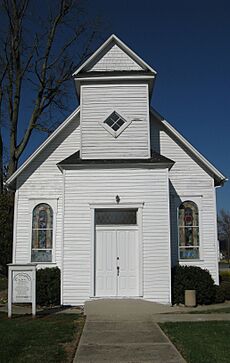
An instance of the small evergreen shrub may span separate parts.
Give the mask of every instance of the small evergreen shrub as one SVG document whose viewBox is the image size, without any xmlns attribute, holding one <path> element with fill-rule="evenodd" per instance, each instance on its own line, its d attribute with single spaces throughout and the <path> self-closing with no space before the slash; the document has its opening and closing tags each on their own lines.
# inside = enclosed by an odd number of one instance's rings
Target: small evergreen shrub
<svg viewBox="0 0 230 363">
<path fill-rule="evenodd" d="M 230 300 L 230 281 L 222 281 L 222 283 L 220 285 L 224 292 L 225 298 L 225 300 Z"/>
<path fill-rule="evenodd" d="M 210 304 L 215 302 L 216 289 L 215 288 L 213 279 L 208 271 L 195 266 L 184 266 L 176 265 L 172 270 L 172 300 L 173 304 L 177 304 L 181 303 L 184 304 L 184 300 L 185 290 L 196 290 L 196 300 L 197 304 Z"/>
<path fill-rule="evenodd" d="M 220 274 L 220 282 L 225 281 L 229 281 L 230 283 L 230 271 L 221 271 Z"/>
<path fill-rule="evenodd" d="M 215 303 L 223 303 L 225 300 L 225 292 L 224 288 L 220 285 L 215 285 Z"/>
<path fill-rule="evenodd" d="M 38 305 L 46 306 L 53 305 L 60 305 L 60 269 L 57 267 L 53 268 L 49 268 L 41 269 L 37 270 L 36 275 L 36 300 Z"/>
</svg>

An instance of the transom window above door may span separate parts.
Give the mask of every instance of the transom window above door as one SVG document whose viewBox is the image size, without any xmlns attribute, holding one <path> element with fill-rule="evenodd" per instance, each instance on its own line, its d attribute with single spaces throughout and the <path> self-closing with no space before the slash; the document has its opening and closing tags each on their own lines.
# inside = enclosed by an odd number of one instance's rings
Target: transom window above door
<svg viewBox="0 0 230 363">
<path fill-rule="evenodd" d="M 136 225 L 137 223 L 137 209 L 122 209 L 118 208 L 120 209 L 96 209 L 95 212 L 95 224 L 98 225 Z"/>
<path fill-rule="evenodd" d="M 101 126 L 103 126 L 105 130 L 107 130 L 110 134 L 116 138 L 117 137 L 130 125 L 131 121 L 128 121 L 115 111 L 114 111 L 102 122 L 100 122 Z"/>
</svg>

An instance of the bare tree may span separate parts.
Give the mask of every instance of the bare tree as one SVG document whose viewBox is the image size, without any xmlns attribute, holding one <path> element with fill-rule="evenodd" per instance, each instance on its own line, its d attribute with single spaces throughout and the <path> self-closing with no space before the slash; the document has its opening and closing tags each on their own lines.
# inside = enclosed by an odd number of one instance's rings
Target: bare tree
<svg viewBox="0 0 230 363">
<path fill-rule="evenodd" d="M 0 193 L 2 193 L 3 189 L 3 140 L 1 131 L 1 127 L 2 121 L 1 123 L 2 109 L 3 99 L 4 91 L 3 86 L 4 80 L 6 73 L 6 68 L 7 70 L 6 63 L 5 65 L 1 58 L 0 57 Z"/>
<path fill-rule="evenodd" d="M 98 22 L 89 22 L 82 0 L 53 0 L 42 2 L 30 0 L 0 0 L 2 20 L 0 52 L 0 171 L 2 180 L 3 170 L 3 128 L 8 128 L 9 159 L 7 167 L 7 177 L 11 176 L 18 166 L 18 162 L 30 139 L 32 134 L 35 129 L 47 132 L 51 132 L 56 125 L 51 117 L 54 109 L 56 117 L 67 110 L 69 91 L 73 91 L 70 84 L 71 75 L 79 63 L 91 52 L 90 48 L 98 34 Z"/>
<path fill-rule="evenodd" d="M 218 217 L 218 231 L 219 239 L 220 241 L 224 241 L 226 244 L 228 256 L 228 265 L 230 262 L 230 212 L 226 211 L 223 209 L 222 209 L 219 214 Z"/>
</svg>

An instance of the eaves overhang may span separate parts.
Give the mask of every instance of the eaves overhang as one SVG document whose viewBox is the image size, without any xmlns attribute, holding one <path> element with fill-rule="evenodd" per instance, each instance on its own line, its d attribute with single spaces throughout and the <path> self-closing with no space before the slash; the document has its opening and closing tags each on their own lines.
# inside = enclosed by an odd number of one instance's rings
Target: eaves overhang
<svg viewBox="0 0 230 363">
<path fill-rule="evenodd" d="M 56 165 L 62 170 L 67 168 L 90 167 L 131 167 L 135 166 L 142 167 L 165 168 L 172 169 L 170 168 L 174 165 L 174 161 L 165 157 L 161 155 L 156 152 L 152 151 L 150 158 L 141 158 L 125 159 L 121 158 L 113 159 L 84 159 L 80 158 L 80 152 L 78 151 Z"/>
<path fill-rule="evenodd" d="M 131 82 L 129 83 L 147 82 L 149 90 L 149 94 L 150 100 L 153 93 L 156 75 L 147 72 L 143 72 L 129 71 L 130 72 L 122 71 L 117 72 L 93 72 L 87 73 L 85 72 L 78 75 L 75 79 L 75 85 L 78 99 L 80 100 L 81 85 L 92 84 L 96 84 L 98 85 L 103 84 L 114 83 L 112 84 L 119 83 L 122 81 Z"/>
</svg>

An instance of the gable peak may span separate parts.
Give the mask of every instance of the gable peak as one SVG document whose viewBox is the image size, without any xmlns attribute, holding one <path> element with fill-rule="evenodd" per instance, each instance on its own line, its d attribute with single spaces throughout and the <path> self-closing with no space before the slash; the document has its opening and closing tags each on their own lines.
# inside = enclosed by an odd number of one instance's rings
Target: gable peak
<svg viewBox="0 0 230 363">
<path fill-rule="evenodd" d="M 156 75 L 156 71 L 152 68 L 145 62 L 124 43 L 113 33 L 73 74 L 74 78 L 78 77 L 79 73 L 102 72 L 119 72 L 128 71 L 145 72 L 150 73 L 154 76 Z"/>
</svg>

